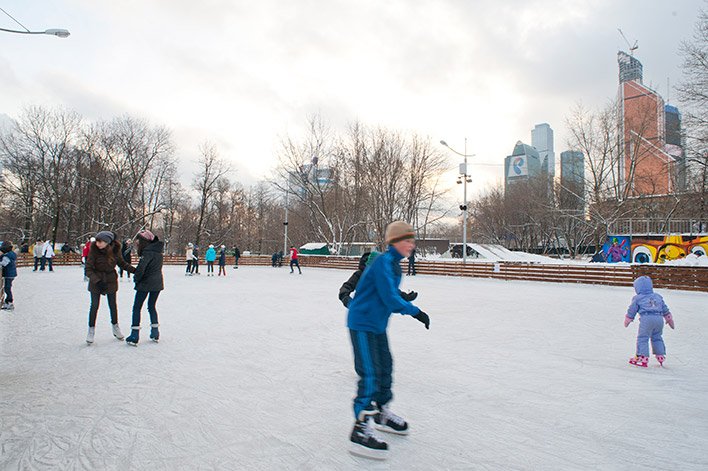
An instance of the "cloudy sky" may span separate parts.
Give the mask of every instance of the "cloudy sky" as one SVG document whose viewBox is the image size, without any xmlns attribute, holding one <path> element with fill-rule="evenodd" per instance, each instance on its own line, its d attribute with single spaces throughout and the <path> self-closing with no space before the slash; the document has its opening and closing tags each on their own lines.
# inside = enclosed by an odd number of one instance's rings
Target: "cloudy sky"
<svg viewBox="0 0 708 471">
<path fill-rule="evenodd" d="M 129 113 L 172 128 L 185 175 L 192 171 L 199 143 L 207 139 L 216 143 L 223 155 L 232 161 L 239 179 L 251 182 L 268 175 L 275 162 L 280 137 L 301 133 L 307 115 L 318 112 L 339 129 L 354 120 L 429 136 L 435 143 L 442 139 L 461 150 L 467 137 L 469 152 L 477 154 L 474 186 L 477 191 L 502 179 L 502 162 L 517 140 L 530 141 L 530 131 L 536 123 L 548 122 L 556 132 L 556 155 L 566 148 L 565 116 L 576 102 L 598 106 L 614 96 L 617 89 L 616 52 L 627 47 L 616 28 L 640 44 L 636 54 L 643 63 L 645 82 L 667 97 L 667 78 L 673 85 L 681 81 L 679 42 L 691 35 L 699 8 L 708 6 L 704 0 L 355 0 L 256 0 L 116 0 L 109 2 L 90 0 L 0 0 L 0 6 L 31 29 L 66 28 L 72 32 L 70 39 L 0 33 L 0 112 L 16 117 L 24 105 L 62 105 L 76 110 L 92 121 Z M 17 25 L 0 13 L 0 27 L 13 28 Z M 450 155 L 451 183 L 458 158 Z"/>
</svg>

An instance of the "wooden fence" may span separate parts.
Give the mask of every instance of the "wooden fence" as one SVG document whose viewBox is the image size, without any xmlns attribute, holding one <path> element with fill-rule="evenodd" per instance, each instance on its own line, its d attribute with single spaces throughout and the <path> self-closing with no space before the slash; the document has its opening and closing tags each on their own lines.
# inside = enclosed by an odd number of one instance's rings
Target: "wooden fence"
<svg viewBox="0 0 708 471">
<path fill-rule="evenodd" d="M 655 287 L 660 288 L 708 292 L 708 267 L 693 267 L 662 265 L 612 265 L 543 264 L 508 262 L 493 263 L 479 262 L 469 262 L 465 264 L 458 262 L 422 261 L 416 262 L 416 270 L 418 274 L 457 276 L 511 280 L 592 284 L 612 286 L 631 286 L 634 279 L 645 274 L 652 278 Z M 359 258 L 331 256 L 308 256 L 304 255 L 300 257 L 301 267 L 308 267 L 339 269 L 352 271 L 356 269 Z M 271 257 L 264 255 L 250 255 L 239 258 L 239 265 L 248 266 L 271 266 Z M 75 254 L 63 255 L 55 256 L 54 265 L 77 265 L 81 263 L 81 257 Z M 163 260 L 166 265 L 185 265 L 184 256 L 168 256 Z M 21 254 L 18 259 L 18 267 L 33 266 L 33 258 L 28 254 Z M 234 257 L 230 255 L 227 259 L 227 266 L 233 266 Z M 403 260 L 402 267 L 406 271 L 407 262 Z M 289 262 L 285 259 L 284 266 Z M 201 265 L 206 264 L 200 260 Z"/>
</svg>

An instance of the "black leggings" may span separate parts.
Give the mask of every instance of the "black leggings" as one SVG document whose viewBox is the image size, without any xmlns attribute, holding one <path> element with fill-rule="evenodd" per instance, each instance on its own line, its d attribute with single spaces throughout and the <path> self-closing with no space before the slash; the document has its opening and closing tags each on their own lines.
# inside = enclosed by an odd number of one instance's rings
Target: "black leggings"
<svg viewBox="0 0 708 471">
<path fill-rule="evenodd" d="M 97 315 L 100 303 L 100 294 L 91 292 L 91 302 L 89 314 L 89 327 L 95 327 Z M 111 323 L 115 325 L 118 323 L 118 318 L 116 297 L 116 293 L 112 293 L 106 295 L 108 302 L 111 319 Z"/>
<path fill-rule="evenodd" d="M 212 261 L 208 261 L 207 264 L 207 269 L 208 273 L 213 273 L 214 271 L 214 262 Z"/>
<path fill-rule="evenodd" d="M 134 300 L 132 318 L 132 327 L 139 327 L 141 320 L 141 313 L 142 307 L 147 297 L 147 309 L 150 316 L 151 324 L 158 324 L 158 315 L 156 309 L 156 304 L 160 291 L 154 291 L 150 292 L 142 291 L 136 291 Z"/>
</svg>

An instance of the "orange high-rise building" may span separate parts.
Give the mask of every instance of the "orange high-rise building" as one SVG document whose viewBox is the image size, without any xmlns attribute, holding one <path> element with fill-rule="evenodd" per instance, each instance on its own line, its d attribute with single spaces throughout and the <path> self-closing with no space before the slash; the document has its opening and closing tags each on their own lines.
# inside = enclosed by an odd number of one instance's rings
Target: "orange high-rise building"
<svg viewBox="0 0 708 471">
<path fill-rule="evenodd" d="M 622 192 L 624 196 L 665 195 L 674 192 L 674 175 L 675 159 L 665 151 L 666 141 L 664 106 L 664 100 L 656 92 L 642 84 L 642 65 L 637 59 L 623 52 L 618 52 L 618 58 L 620 83 L 619 92 L 620 115 L 619 120 L 621 142 L 620 146 L 619 173 Z"/>
</svg>

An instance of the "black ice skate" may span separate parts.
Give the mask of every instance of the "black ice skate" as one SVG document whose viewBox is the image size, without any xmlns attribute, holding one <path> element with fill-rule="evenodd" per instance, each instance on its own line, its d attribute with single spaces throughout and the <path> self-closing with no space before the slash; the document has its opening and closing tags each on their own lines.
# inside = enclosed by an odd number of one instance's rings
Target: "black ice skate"
<svg viewBox="0 0 708 471">
<path fill-rule="evenodd" d="M 375 428 L 380 431 L 401 435 L 408 435 L 409 431 L 408 423 L 402 418 L 391 412 L 388 406 L 384 405 L 379 408 L 379 412 L 374 415 Z"/>
<path fill-rule="evenodd" d="M 376 437 L 373 430 L 368 421 L 368 417 L 365 416 L 363 421 L 359 420 L 356 421 L 350 437 L 350 448 L 349 450 L 351 454 L 368 458 L 382 460 L 386 460 L 388 453 L 388 445 Z"/>
</svg>

